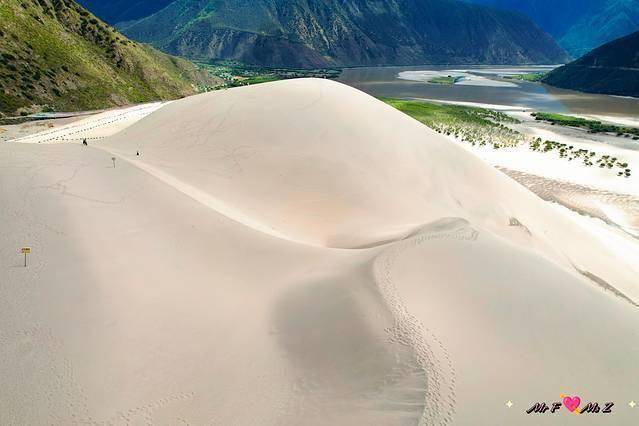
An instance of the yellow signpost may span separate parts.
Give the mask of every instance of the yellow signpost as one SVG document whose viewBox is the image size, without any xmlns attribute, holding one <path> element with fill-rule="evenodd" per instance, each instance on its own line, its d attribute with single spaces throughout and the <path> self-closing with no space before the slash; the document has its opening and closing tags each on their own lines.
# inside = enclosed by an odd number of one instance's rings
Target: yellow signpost
<svg viewBox="0 0 639 426">
<path fill-rule="evenodd" d="M 27 254 L 30 254 L 31 252 L 31 248 L 29 247 L 23 247 L 21 250 L 21 251 L 24 255 L 24 267 L 27 267 Z"/>
</svg>

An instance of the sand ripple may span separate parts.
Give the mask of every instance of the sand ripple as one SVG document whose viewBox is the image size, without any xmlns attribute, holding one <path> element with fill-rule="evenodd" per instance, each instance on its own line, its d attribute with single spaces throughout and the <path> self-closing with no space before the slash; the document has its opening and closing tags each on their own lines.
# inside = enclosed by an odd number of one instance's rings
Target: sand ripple
<svg viewBox="0 0 639 426">
<path fill-rule="evenodd" d="M 551 179 L 515 170 L 499 167 L 500 170 L 533 192 L 544 200 L 558 203 L 580 214 L 600 219 L 608 224 L 621 229 L 635 238 L 639 238 L 639 198 L 631 195 L 601 190 L 583 185 Z"/>
</svg>

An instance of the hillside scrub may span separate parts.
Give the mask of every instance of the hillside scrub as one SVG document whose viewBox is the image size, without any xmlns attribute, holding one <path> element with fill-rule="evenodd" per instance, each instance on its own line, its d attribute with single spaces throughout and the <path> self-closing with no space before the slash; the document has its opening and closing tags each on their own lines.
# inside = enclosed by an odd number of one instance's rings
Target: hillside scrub
<svg viewBox="0 0 639 426">
<path fill-rule="evenodd" d="M 196 93 L 200 78 L 207 77 L 195 65 L 185 60 L 163 54 L 150 47 L 131 42 L 111 27 L 96 18 L 72 0 L 3 0 L 0 6 L 0 112 L 6 115 L 18 115 L 21 111 L 62 110 L 68 111 L 94 109 L 161 99 L 172 99 Z"/>
</svg>

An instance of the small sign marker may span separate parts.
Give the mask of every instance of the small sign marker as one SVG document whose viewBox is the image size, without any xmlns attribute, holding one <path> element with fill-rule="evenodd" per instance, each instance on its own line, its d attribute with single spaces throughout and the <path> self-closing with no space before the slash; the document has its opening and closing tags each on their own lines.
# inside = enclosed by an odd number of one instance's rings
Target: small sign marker
<svg viewBox="0 0 639 426">
<path fill-rule="evenodd" d="M 24 267 L 27 267 L 27 254 L 30 254 L 31 252 L 31 248 L 29 247 L 23 247 L 21 250 L 21 251 L 24 255 Z"/>
</svg>

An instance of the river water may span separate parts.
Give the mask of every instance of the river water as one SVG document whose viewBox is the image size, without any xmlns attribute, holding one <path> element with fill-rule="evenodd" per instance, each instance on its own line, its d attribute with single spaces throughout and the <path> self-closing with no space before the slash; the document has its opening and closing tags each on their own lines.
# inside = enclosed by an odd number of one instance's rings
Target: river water
<svg viewBox="0 0 639 426">
<path fill-rule="evenodd" d="M 514 80 L 506 80 L 501 77 L 508 74 L 547 71 L 553 67 L 489 66 L 418 66 L 416 67 L 377 67 L 344 69 L 338 81 L 357 88 L 376 97 L 420 98 L 438 100 L 524 107 L 538 111 L 626 117 L 634 121 L 639 119 L 639 99 L 603 95 L 589 94 L 555 88 L 539 83 Z M 424 81 L 430 76 L 438 73 L 442 75 L 463 76 L 461 81 L 453 85 L 428 84 Z"/>
</svg>

